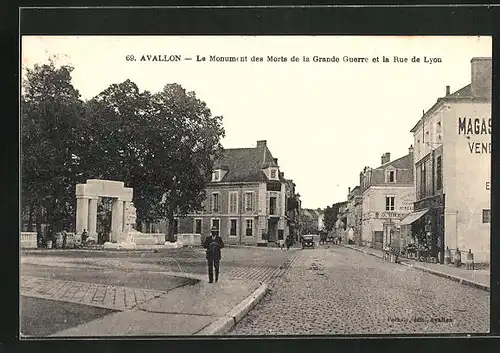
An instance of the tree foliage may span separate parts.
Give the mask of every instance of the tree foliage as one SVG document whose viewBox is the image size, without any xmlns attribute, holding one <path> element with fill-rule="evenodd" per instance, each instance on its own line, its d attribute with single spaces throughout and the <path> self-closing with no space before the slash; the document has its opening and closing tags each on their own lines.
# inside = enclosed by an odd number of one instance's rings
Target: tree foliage
<svg viewBox="0 0 500 353">
<path fill-rule="evenodd" d="M 332 206 L 328 206 L 325 210 L 324 223 L 327 231 L 331 231 L 335 226 L 339 212 L 340 206 L 340 204 L 336 203 L 338 204 L 333 204 Z"/>
<path fill-rule="evenodd" d="M 23 205 L 30 209 L 31 205 L 44 207 L 50 216 L 48 222 L 58 228 L 63 227 L 56 221 L 73 220 L 75 215 L 75 185 L 91 178 L 96 178 L 122 181 L 134 190 L 134 200 L 138 213 L 138 221 L 155 221 L 166 218 L 171 225 L 175 215 L 183 215 L 200 209 L 205 196 L 204 191 L 205 182 L 210 178 L 214 161 L 222 151 L 220 140 L 224 135 L 221 117 L 213 116 L 206 103 L 198 99 L 194 92 L 188 92 L 179 84 L 167 84 L 161 92 L 153 94 L 147 91 L 140 92 L 136 84 L 129 80 L 112 85 L 93 98 L 85 102 L 81 101 L 79 93 L 71 84 L 71 66 L 56 67 L 51 63 L 46 65 L 38 65 L 27 71 L 21 105 L 22 133 L 22 187 Z"/>
<path fill-rule="evenodd" d="M 83 116 L 83 103 L 80 99 L 80 93 L 71 85 L 71 74 L 72 68 L 68 66 L 55 67 L 54 62 L 48 64 L 37 65 L 32 69 L 27 70 L 26 78 L 23 83 L 23 93 L 21 101 L 21 178 L 23 206 L 36 211 L 39 215 L 42 208 L 46 211 L 48 223 L 58 228 L 67 227 L 75 208 L 74 189 L 75 183 L 79 181 L 80 171 L 77 156 L 81 147 L 78 142 L 79 126 Z M 38 219 L 38 225 L 42 219 Z"/>
</svg>

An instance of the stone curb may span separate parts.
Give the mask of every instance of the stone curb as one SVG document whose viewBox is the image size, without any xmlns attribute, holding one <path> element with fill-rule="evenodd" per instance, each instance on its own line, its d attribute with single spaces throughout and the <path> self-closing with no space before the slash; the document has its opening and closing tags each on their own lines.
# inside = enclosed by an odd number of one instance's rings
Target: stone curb
<svg viewBox="0 0 500 353">
<path fill-rule="evenodd" d="M 195 335 L 200 336 L 222 335 L 230 331 L 263 297 L 267 293 L 268 284 L 262 283 L 252 294 L 237 305 L 223 317 L 212 323 L 195 334 Z"/>
<path fill-rule="evenodd" d="M 377 254 L 372 253 L 365 250 L 353 247 L 346 245 L 341 245 L 343 246 L 350 249 L 366 254 L 382 259 L 382 256 Z"/>
<path fill-rule="evenodd" d="M 448 274 L 443 272 L 430 269 L 420 266 L 411 264 L 404 261 L 399 262 L 399 264 L 404 266 L 424 272 L 428 273 L 444 278 L 457 282 L 463 285 L 474 287 L 478 289 L 484 290 L 489 292 L 491 288 L 487 285 L 483 284 L 463 278 Z M 382 258 L 381 256 L 374 254 L 364 250 L 344 245 L 344 247 L 360 252 L 380 258 Z"/>
<path fill-rule="evenodd" d="M 420 266 L 405 262 L 400 262 L 401 265 L 418 270 L 424 272 L 428 273 L 444 278 L 457 282 L 461 284 L 477 288 L 478 289 L 484 290 L 489 292 L 490 290 L 489 286 L 484 284 L 459 277 L 442 272 Z"/>
</svg>

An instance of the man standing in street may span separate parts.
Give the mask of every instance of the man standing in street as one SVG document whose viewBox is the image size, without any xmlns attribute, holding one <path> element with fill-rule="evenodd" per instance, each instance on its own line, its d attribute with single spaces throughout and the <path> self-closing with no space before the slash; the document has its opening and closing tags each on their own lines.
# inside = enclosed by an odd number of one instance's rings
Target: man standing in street
<svg viewBox="0 0 500 353">
<path fill-rule="evenodd" d="M 219 274 L 219 267 L 221 256 L 221 250 L 224 246 L 223 242 L 216 227 L 212 227 L 211 234 L 204 241 L 203 246 L 206 250 L 206 258 L 208 262 L 208 267 L 209 283 L 213 283 L 214 277 L 214 267 L 215 269 L 215 282 L 217 282 Z"/>
</svg>

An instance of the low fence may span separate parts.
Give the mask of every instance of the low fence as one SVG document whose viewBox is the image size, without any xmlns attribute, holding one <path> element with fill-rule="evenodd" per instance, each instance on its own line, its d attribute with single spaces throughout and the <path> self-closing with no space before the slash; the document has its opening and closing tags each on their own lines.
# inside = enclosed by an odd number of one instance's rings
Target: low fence
<svg viewBox="0 0 500 353">
<path fill-rule="evenodd" d="M 135 233 L 133 238 L 136 245 L 163 245 L 165 242 L 165 234 L 161 233 Z M 52 247 L 57 248 L 68 248 L 77 248 L 81 243 L 81 235 L 75 235 L 75 233 L 67 232 L 65 245 L 62 233 L 56 233 Z M 21 249 L 34 249 L 38 247 L 37 240 L 37 232 L 21 232 L 20 239 L 20 243 Z M 177 234 L 177 241 L 185 246 L 201 246 L 202 242 L 201 234 L 187 233 L 185 234 Z"/>
<path fill-rule="evenodd" d="M 77 238 L 74 232 L 67 232 L 66 235 L 66 241 L 64 245 L 64 241 L 62 233 L 56 233 L 55 244 L 55 248 L 76 248 L 78 244 L 79 245 L 81 238 L 81 237 Z"/>
<path fill-rule="evenodd" d="M 201 246 L 202 244 L 201 234 L 189 233 L 185 234 L 177 234 L 177 241 L 183 244 L 184 245 L 197 246 Z"/>
<path fill-rule="evenodd" d="M 163 245 L 165 242 L 165 233 L 137 233 L 133 235 L 133 240 L 136 245 Z M 187 233 L 185 234 L 177 234 L 177 241 L 182 244 L 186 246 L 201 246 L 201 234 Z"/>
<path fill-rule="evenodd" d="M 37 240 L 37 233 L 35 232 L 21 232 L 20 237 L 20 245 L 21 249 L 31 249 L 36 248 L 38 247 Z"/>
</svg>

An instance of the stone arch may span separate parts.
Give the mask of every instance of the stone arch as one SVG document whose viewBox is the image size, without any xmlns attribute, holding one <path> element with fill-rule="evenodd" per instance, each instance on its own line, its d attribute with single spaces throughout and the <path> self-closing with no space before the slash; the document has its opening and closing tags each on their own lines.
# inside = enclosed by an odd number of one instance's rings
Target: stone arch
<svg viewBox="0 0 500 353">
<path fill-rule="evenodd" d="M 134 210 L 132 203 L 133 193 L 133 189 L 126 187 L 123 182 L 97 179 L 88 179 L 85 184 L 76 184 L 77 209 L 76 216 L 76 234 L 81 235 L 85 229 L 89 237 L 97 238 L 96 228 L 97 224 L 97 205 L 100 197 L 106 197 L 113 198 L 111 229 L 110 240 L 117 243 L 129 230 L 130 222 L 129 217 Z"/>
</svg>

